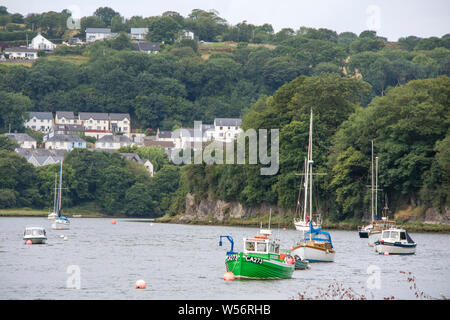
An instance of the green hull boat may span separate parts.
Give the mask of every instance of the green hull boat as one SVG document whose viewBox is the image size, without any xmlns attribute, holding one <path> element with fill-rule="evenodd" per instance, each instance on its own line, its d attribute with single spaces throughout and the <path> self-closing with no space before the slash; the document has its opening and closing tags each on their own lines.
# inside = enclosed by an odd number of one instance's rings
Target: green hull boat
<svg viewBox="0 0 450 320">
<path fill-rule="evenodd" d="M 255 254 L 249 253 L 245 254 L 241 251 L 240 253 L 227 255 L 226 262 L 225 261 L 227 272 L 233 272 L 235 279 L 242 280 L 248 279 L 251 280 L 258 280 L 265 279 L 263 280 L 280 279 L 287 279 L 291 278 L 295 267 L 295 263 L 292 259 L 290 264 L 284 260 L 283 254 L 268 253 L 264 254 L 254 253 Z"/>
</svg>

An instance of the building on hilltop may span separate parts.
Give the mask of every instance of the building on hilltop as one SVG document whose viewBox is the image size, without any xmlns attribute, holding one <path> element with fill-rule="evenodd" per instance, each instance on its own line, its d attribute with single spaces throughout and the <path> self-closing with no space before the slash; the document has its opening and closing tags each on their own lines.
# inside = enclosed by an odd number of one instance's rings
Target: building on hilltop
<svg viewBox="0 0 450 320">
<path fill-rule="evenodd" d="M 52 128 L 53 124 L 54 121 L 52 112 L 29 112 L 29 120 L 25 120 L 24 126 L 33 130 L 34 131 L 40 131 L 46 133 L 50 132 Z"/>
</svg>

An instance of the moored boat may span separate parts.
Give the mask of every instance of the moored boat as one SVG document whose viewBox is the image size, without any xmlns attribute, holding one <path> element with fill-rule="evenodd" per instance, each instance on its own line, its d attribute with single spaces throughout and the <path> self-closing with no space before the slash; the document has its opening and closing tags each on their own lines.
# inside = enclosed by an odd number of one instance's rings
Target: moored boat
<svg viewBox="0 0 450 320">
<path fill-rule="evenodd" d="M 302 260 L 306 260 L 310 262 L 334 262 L 335 252 L 332 242 L 331 237 L 329 233 L 321 230 L 321 228 L 314 229 L 311 222 L 310 224 L 310 231 L 306 233 L 303 240 L 299 241 L 296 245 L 291 248 L 291 253 L 294 257 L 299 256 Z"/>
<path fill-rule="evenodd" d="M 43 244 L 46 242 L 47 238 L 45 229 L 41 227 L 27 227 L 24 232 L 23 240 L 26 242 L 30 240 L 32 244 Z"/>
<path fill-rule="evenodd" d="M 373 225 L 371 224 L 372 225 L 358 227 L 358 231 L 360 239 L 361 238 L 368 238 L 369 236 L 369 232 L 373 229 Z"/>
<path fill-rule="evenodd" d="M 57 216 L 52 224 L 52 229 L 57 230 L 68 230 L 70 227 L 70 223 L 69 219 L 61 214 L 62 198 L 62 162 L 61 160 L 60 167 L 60 171 L 59 186 L 58 191 L 57 200 L 55 203 L 55 211 L 57 214 Z"/>
<path fill-rule="evenodd" d="M 280 253 L 280 247 L 279 240 L 270 238 L 271 230 L 261 230 L 260 235 L 244 238 L 244 247 L 242 252 L 234 252 L 233 249 L 234 242 L 230 236 L 222 236 L 221 235 L 219 245 L 223 245 L 221 239 L 225 237 L 231 242 L 231 250 L 227 252 L 227 256 L 225 262 L 227 272 L 232 272 L 236 280 L 262 280 L 285 279 L 291 278 L 295 268 L 295 259 L 288 254 Z"/>
<path fill-rule="evenodd" d="M 382 231 L 381 239 L 375 243 L 375 251 L 380 254 L 393 255 L 410 255 L 415 254 L 417 244 L 413 241 L 407 232 L 403 229 L 393 228 Z"/>
</svg>

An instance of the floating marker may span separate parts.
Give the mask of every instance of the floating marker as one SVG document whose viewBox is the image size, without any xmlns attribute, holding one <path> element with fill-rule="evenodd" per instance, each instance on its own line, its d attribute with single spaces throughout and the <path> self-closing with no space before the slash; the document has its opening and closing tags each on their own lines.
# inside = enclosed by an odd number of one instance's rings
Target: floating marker
<svg viewBox="0 0 450 320">
<path fill-rule="evenodd" d="M 144 289 L 146 288 L 146 284 L 144 280 L 137 280 L 135 284 L 135 288 L 138 289 Z"/>
<path fill-rule="evenodd" d="M 226 272 L 224 275 L 224 280 L 227 281 L 234 281 L 235 279 L 235 277 L 233 273 L 231 272 Z"/>
<path fill-rule="evenodd" d="M 24 243 L 27 245 L 31 245 L 32 243 L 32 241 L 30 240 L 28 240 Z"/>
<path fill-rule="evenodd" d="M 283 231 L 286 231 L 286 228 L 283 228 Z"/>
<path fill-rule="evenodd" d="M 389 255 L 389 252 L 384 252 L 384 255 Z"/>
<path fill-rule="evenodd" d="M 116 224 L 116 220 L 112 220 L 111 223 L 112 224 Z"/>
</svg>

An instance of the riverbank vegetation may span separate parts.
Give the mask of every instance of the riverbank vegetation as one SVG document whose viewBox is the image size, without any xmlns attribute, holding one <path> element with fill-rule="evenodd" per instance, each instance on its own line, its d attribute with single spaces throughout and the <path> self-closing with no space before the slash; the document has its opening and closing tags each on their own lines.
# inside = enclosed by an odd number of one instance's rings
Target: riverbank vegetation
<svg viewBox="0 0 450 320">
<path fill-rule="evenodd" d="M 149 154 L 145 148 L 126 148 L 156 162 L 157 170 L 155 177 L 150 177 L 137 165 L 131 164 L 116 154 L 75 150 L 69 153 L 64 162 L 64 209 L 94 202 L 107 214 L 157 217 L 166 215 L 168 219 L 184 214 L 187 192 L 197 199 L 206 198 L 240 202 L 245 207 L 255 206 L 263 201 L 292 213 L 295 208 L 297 194 L 307 146 L 309 111 L 314 110 L 313 158 L 316 172 L 328 174 L 315 177 L 315 211 L 320 213 L 331 225 L 354 219 L 367 218 L 370 211 L 370 141 L 374 140 L 375 156 L 379 157 L 379 208 L 389 204 L 390 215 L 409 206 L 434 209 L 443 214 L 450 205 L 450 139 L 449 134 L 450 36 L 422 38 L 411 36 L 391 42 L 369 29 L 359 34 L 301 27 L 297 30 L 285 28 L 275 33 L 270 23 L 258 26 L 244 22 L 231 26 L 215 11 L 194 10 L 186 17 L 172 11 L 153 17 L 133 17 L 125 19 L 111 8 L 100 8 L 91 16 L 81 18 L 81 30 L 68 30 L 65 26 L 69 12 L 14 16 L 0 6 L 0 40 L 31 27 L 49 38 L 67 39 L 74 36 L 83 38 L 85 27 L 109 27 L 120 34 L 114 39 L 76 47 L 60 46 L 52 53 L 41 57 L 29 67 L 12 64 L 0 64 L 0 132 L 23 131 L 23 119 L 28 111 L 123 112 L 130 113 L 133 127 L 145 132 L 193 126 L 194 119 L 210 124 L 217 117 L 242 117 L 244 129 L 280 129 L 280 168 L 274 176 L 260 176 L 261 165 L 199 165 L 173 166 L 157 152 Z M 41 209 L 51 206 L 56 165 L 36 169 L 12 152 L 14 148 L 0 139 L 5 151 L 0 152 L 0 208 L 29 207 Z M 151 30 L 147 40 L 165 42 L 160 53 L 150 55 L 132 50 L 132 41 L 124 34 L 132 27 L 147 27 Z M 180 39 L 183 30 L 195 32 L 196 40 Z"/>
</svg>

